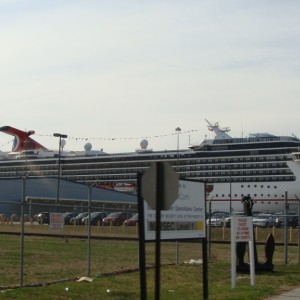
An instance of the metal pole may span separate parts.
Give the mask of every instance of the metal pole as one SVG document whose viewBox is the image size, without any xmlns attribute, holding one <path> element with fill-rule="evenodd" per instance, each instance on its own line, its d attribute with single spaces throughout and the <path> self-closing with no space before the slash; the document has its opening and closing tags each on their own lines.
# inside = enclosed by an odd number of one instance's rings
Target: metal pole
<svg viewBox="0 0 300 300">
<path fill-rule="evenodd" d="M 90 273 L 91 255 L 91 192 L 92 186 L 89 186 L 88 189 L 88 261 L 87 272 L 87 276 L 90 277 Z"/>
<path fill-rule="evenodd" d="M 300 210 L 300 200 L 297 196 L 298 202 L 298 265 L 300 265 L 300 231 L 299 226 Z"/>
<path fill-rule="evenodd" d="M 60 174 L 61 176 L 60 169 L 60 165 L 61 149 L 61 134 L 59 137 L 59 144 L 58 161 L 58 169 L 57 186 L 57 194 L 56 207 L 56 211 L 58 211 L 58 206 L 60 195 Z"/>
<path fill-rule="evenodd" d="M 287 217 L 288 211 L 288 207 L 287 200 L 288 194 L 289 193 L 285 192 L 285 198 L 284 215 L 285 215 L 284 218 L 284 262 L 286 266 L 288 263 L 288 221 Z"/>
<path fill-rule="evenodd" d="M 231 172 L 231 168 L 230 170 L 230 215 L 232 212 L 232 179 L 231 174 L 232 176 Z"/>
<path fill-rule="evenodd" d="M 25 195 L 25 182 L 26 178 L 25 175 L 22 179 L 22 194 L 21 211 L 21 215 L 20 219 L 21 223 L 21 245 L 20 252 L 21 250 L 20 261 L 20 287 L 23 287 L 23 283 L 24 265 L 24 213 Z"/>
<path fill-rule="evenodd" d="M 177 172 L 179 172 L 179 136 L 181 129 L 182 128 L 178 127 L 174 130 L 177 131 Z"/>
<path fill-rule="evenodd" d="M 299 223 L 300 215 L 300 200 L 296 194 L 295 196 L 298 201 L 298 265 L 300 265 L 300 221 Z"/>
<path fill-rule="evenodd" d="M 204 236 L 204 238 L 202 238 L 202 252 L 203 264 L 202 268 L 203 274 L 203 299 L 206 300 L 208 299 L 208 267 L 207 250 L 207 240 Z"/>
<path fill-rule="evenodd" d="M 61 168 L 61 139 L 63 138 L 67 138 L 67 135 L 58 133 L 54 133 L 53 136 L 58 137 L 59 137 L 59 143 L 58 160 L 58 169 L 57 186 L 57 192 L 56 207 L 56 211 L 58 211 L 58 207 L 60 195 L 60 186 Z"/>
<path fill-rule="evenodd" d="M 92 184 L 92 185 L 88 187 L 88 259 L 87 272 L 87 276 L 90 277 L 90 273 L 91 257 L 91 206 L 92 190 L 93 186 L 97 183 L 97 181 Z"/>
<path fill-rule="evenodd" d="M 28 174 L 23 176 L 22 179 L 22 192 L 21 211 L 21 215 L 20 219 L 21 225 L 21 232 L 20 251 L 20 287 L 23 287 L 23 283 L 24 267 L 24 208 L 25 204 L 26 190 L 25 191 L 26 185 L 25 186 L 26 180 L 32 171 L 31 170 Z"/>
<path fill-rule="evenodd" d="M 156 185 L 156 235 L 155 262 L 156 266 L 155 271 L 155 300 L 159 300 L 160 298 L 160 252 L 161 226 L 161 204 L 164 203 L 164 193 L 163 189 L 164 185 L 164 177 L 163 173 L 164 171 L 164 167 L 162 163 L 158 162 L 157 164 Z"/>
<path fill-rule="evenodd" d="M 207 238 L 208 246 L 208 260 L 210 260 L 211 256 L 211 202 L 212 198 L 210 198 L 209 201 L 209 219 L 208 234 L 208 240 Z"/>
<path fill-rule="evenodd" d="M 178 265 L 179 261 L 179 244 L 177 240 L 176 242 L 176 265 Z"/>
<path fill-rule="evenodd" d="M 138 210 L 139 222 L 138 226 L 139 236 L 139 257 L 140 279 L 140 298 L 141 300 L 145 300 L 147 299 L 147 295 L 146 274 L 146 268 L 145 247 L 145 234 L 144 213 L 144 200 L 141 194 L 141 188 L 142 174 L 137 172 L 138 199 Z"/>
</svg>

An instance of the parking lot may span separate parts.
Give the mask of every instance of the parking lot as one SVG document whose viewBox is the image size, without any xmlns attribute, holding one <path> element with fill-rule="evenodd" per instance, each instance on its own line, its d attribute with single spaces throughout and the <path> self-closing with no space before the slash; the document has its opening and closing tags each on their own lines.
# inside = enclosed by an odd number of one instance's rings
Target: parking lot
<svg viewBox="0 0 300 300">
<path fill-rule="evenodd" d="M 297 228 L 298 224 L 298 216 L 292 212 L 287 214 L 286 216 L 282 213 L 269 214 L 265 213 L 259 213 L 257 212 L 253 214 L 253 226 L 256 227 L 266 228 L 271 227 L 281 228 L 285 226 L 285 219 L 288 227 Z M 244 216 L 244 212 L 233 212 L 231 215 L 227 212 L 213 212 L 211 216 L 207 218 L 206 223 L 207 226 L 216 227 L 224 227 L 231 228 L 231 216 Z"/>
</svg>

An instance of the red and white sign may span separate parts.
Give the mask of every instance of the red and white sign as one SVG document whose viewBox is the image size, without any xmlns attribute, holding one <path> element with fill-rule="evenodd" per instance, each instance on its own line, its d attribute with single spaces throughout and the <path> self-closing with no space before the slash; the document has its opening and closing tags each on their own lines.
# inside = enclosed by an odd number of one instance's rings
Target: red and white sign
<svg viewBox="0 0 300 300">
<path fill-rule="evenodd" d="M 61 213 L 50 213 L 50 219 L 49 230 L 54 230 L 63 231 L 64 227 L 64 221 L 63 214 Z"/>
<path fill-rule="evenodd" d="M 232 230 L 231 232 L 233 241 L 238 242 L 244 242 L 253 241 L 253 228 L 252 217 L 240 216 L 233 216 L 231 222 Z"/>
<path fill-rule="evenodd" d="M 254 250 L 253 227 L 253 222 L 251 216 L 232 216 L 231 221 L 231 278 L 232 288 L 236 288 L 236 243 L 241 242 L 248 242 L 249 253 L 250 277 L 251 285 L 255 287 L 255 271 Z"/>
</svg>

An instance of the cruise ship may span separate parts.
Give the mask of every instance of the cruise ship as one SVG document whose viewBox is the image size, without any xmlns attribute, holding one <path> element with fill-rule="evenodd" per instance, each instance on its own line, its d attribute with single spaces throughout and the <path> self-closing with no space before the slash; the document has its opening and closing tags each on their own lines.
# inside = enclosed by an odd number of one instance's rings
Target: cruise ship
<svg viewBox="0 0 300 300">
<path fill-rule="evenodd" d="M 102 188 L 107 188 L 130 193 L 136 193 L 137 172 L 144 172 L 154 161 L 166 161 L 170 163 L 182 179 L 198 180 L 206 183 L 207 202 L 212 211 L 243 211 L 241 200 L 244 196 L 249 196 L 254 200 L 254 211 L 271 212 L 283 211 L 287 204 L 291 210 L 296 210 L 300 196 L 300 163 L 299 159 L 300 139 L 294 136 L 278 136 L 267 133 L 257 133 L 241 138 L 234 138 L 229 135 L 230 128 L 221 128 L 218 123 L 210 122 L 206 119 L 208 130 L 213 131 L 216 136 L 212 139 L 206 138 L 201 142 L 184 150 L 156 151 L 149 149 L 147 140 L 142 140 L 140 144 L 141 148 L 134 152 L 126 153 L 106 153 L 102 150 L 100 151 L 92 150 L 91 144 L 87 143 L 83 151 L 63 151 L 64 140 L 60 140 L 60 146 L 57 151 L 49 150 L 31 138 L 35 131 L 26 132 L 9 126 L 0 127 L 0 132 L 14 136 L 12 152 L 0 152 L 0 178 L 17 178 L 30 172 L 30 176 L 39 177 L 56 177 L 59 173 L 60 178 L 92 185 Z"/>
</svg>

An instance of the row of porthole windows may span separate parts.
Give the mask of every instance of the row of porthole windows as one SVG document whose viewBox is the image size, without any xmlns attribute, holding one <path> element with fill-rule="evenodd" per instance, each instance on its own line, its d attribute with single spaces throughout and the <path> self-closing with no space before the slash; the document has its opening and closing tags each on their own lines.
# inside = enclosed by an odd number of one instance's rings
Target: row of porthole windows
<svg viewBox="0 0 300 300">
<path fill-rule="evenodd" d="M 275 183 L 275 182 L 282 181 L 295 181 L 295 177 L 294 176 L 290 176 L 266 177 L 252 177 L 236 178 L 232 178 L 231 180 L 223 178 L 224 177 L 219 178 L 213 177 L 205 177 L 207 178 L 200 177 L 196 177 L 195 175 L 195 179 L 201 179 L 207 181 L 205 182 L 213 183 L 224 182 L 228 183 L 245 182 L 269 182 L 271 181 Z M 257 189 L 260 186 L 256 186 Z"/>
<path fill-rule="evenodd" d="M 272 197 L 278 198 L 277 197 L 279 196 L 276 194 L 272 196 Z M 217 194 L 215 195 L 213 196 L 217 198 L 219 197 L 219 194 Z M 259 195 L 255 194 L 254 193 L 253 197 L 257 197 Z M 221 197 L 224 198 L 225 198 L 225 194 L 222 194 Z M 239 197 L 241 197 L 241 199 L 244 195 L 245 194 L 241 194 Z M 262 194 L 259 196 L 263 197 L 266 195 Z M 271 196 L 270 194 L 267 194 L 267 197 L 271 197 Z M 227 197 L 226 195 L 226 197 L 230 198 L 230 194 L 229 193 Z M 234 197 L 238 197 L 237 193 L 236 195 L 235 193 L 234 196 Z M 280 196 L 283 198 L 286 196 L 282 195 Z"/>
<path fill-rule="evenodd" d="M 264 185 L 260 185 L 260 188 L 264 188 L 265 186 Z M 259 187 L 255 184 L 254 187 L 255 188 Z M 269 186 L 268 184 L 267 188 L 271 188 L 270 184 Z M 244 188 L 244 185 L 241 185 L 241 188 Z M 252 186 L 250 185 L 246 186 L 249 188 Z M 277 189 L 277 186 L 274 186 L 274 189 Z"/>
</svg>

